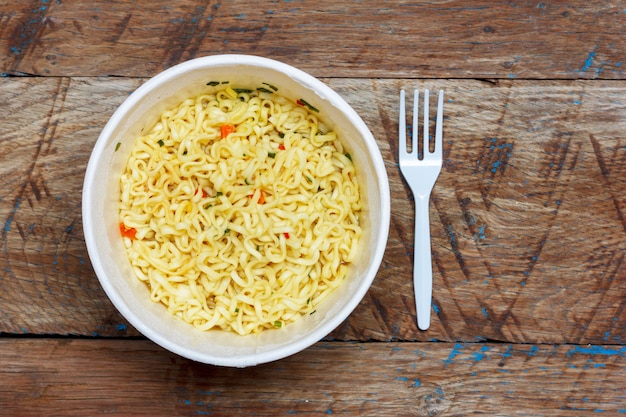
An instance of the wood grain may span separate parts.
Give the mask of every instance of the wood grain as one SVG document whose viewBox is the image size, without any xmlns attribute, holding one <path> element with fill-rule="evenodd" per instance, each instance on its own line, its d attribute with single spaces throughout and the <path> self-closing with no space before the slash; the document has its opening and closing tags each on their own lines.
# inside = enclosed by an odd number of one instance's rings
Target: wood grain
<svg viewBox="0 0 626 417">
<path fill-rule="evenodd" d="M 622 162 L 626 157 L 626 84 L 609 81 L 543 81 L 505 80 L 494 83 L 466 80 L 409 81 L 399 80 L 324 79 L 358 111 L 373 132 L 387 165 L 392 199 L 392 222 L 386 254 L 373 286 L 353 315 L 329 336 L 329 340 L 417 340 L 472 341 L 491 340 L 520 343 L 621 343 L 626 337 L 624 254 L 626 250 L 626 167 Z M 1 153 L 6 156 L 0 170 L 9 181 L 1 185 L 3 230 L 0 332 L 16 334 L 29 333 L 119 336 L 138 335 L 107 301 L 90 266 L 81 231 L 80 198 L 83 174 L 92 147 L 108 117 L 140 80 L 121 78 L 6 78 L 0 81 L 0 88 L 20 98 L 19 104 L 0 115 Z M 427 88 L 446 90 L 444 166 L 431 200 L 431 226 L 434 266 L 434 318 L 428 333 L 417 331 L 411 276 L 414 208 L 409 190 L 397 168 L 397 97 L 400 89 Z"/>
<path fill-rule="evenodd" d="M 307 0 L 260 2 L 249 0 L 25 1 L 0 1 L 0 236 L 0 416 L 136 415 L 210 415 L 513 416 L 553 416 L 626 415 L 626 353 L 626 76 L 624 64 L 626 14 L 623 2 L 599 0 L 558 2 L 442 0 L 417 2 L 364 0 L 323 2 Z M 186 59 L 221 53 L 244 53 L 276 58 L 322 78 L 353 106 L 373 132 L 386 164 L 392 200 L 391 225 L 385 257 L 372 287 L 353 314 L 323 341 L 289 358 L 246 369 L 218 368 L 188 361 L 144 339 L 110 304 L 91 268 L 82 233 L 81 198 L 83 175 L 91 151 L 103 126 L 119 104 L 149 77 Z M 398 95 L 401 89 L 445 89 L 444 164 L 430 206 L 434 272 L 433 321 L 428 332 L 417 331 L 411 274 L 413 247 L 413 202 L 397 164 Z"/>
<path fill-rule="evenodd" d="M 254 414 L 260 416 L 302 415 L 417 416 L 557 416 L 620 415 L 625 412 L 626 397 L 623 388 L 626 383 L 625 348 L 612 346 L 573 346 L 455 343 L 320 343 L 301 353 L 281 361 L 247 369 L 220 368 L 194 363 L 167 352 L 147 341 L 127 340 L 16 340 L 0 340 L 0 402 L 5 415 L 36 416 L 133 415 L 158 416 L 191 415 L 234 416 Z"/>
<path fill-rule="evenodd" d="M 130 6 L 122 0 L 44 2 L 11 0 L 0 3 L 0 71 L 9 74 L 27 74 L 49 76 L 150 76 L 172 65 L 194 57 L 225 53 L 243 53 L 272 57 L 299 67 L 319 77 L 451 78 L 624 79 L 623 55 L 626 45 L 622 30 L 626 22 L 621 2 L 575 0 L 566 2 L 507 1 L 498 3 L 457 1 L 418 2 L 364 0 L 357 2 L 280 1 L 261 4 L 253 0 L 220 2 L 216 1 L 188 0 L 175 2 L 160 0 Z"/>
</svg>

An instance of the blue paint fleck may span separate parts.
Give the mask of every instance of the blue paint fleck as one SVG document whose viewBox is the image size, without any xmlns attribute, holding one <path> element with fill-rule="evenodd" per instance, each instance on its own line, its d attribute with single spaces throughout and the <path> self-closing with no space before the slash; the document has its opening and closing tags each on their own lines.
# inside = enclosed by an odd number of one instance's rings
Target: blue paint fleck
<svg viewBox="0 0 626 417">
<path fill-rule="evenodd" d="M 484 316 L 488 318 L 488 316 L 489 316 L 487 311 L 486 308 L 482 307 L 484 308 L 481 308 L 481 312 L 482 312 Z"/>
<path fill-rule="evenodd" d="M 619 356 L 624 356 L 626 353 L 626 347 L 616 348 L 607 347 L 599 346 L 577 346 L 568 352 L 567 351 L 567 356 L 571 356 L 574 354 L 603 355 L 610 356 L 618 355 Z"/>
<path fill-rule="evenodd" d="M 415 378 L 413 383 L 412 387 L 417 387 L 421 386 L 421 380 L 419 378 Z"/>
<path fill-rule="evenodd" d="M 396 377 L 395 379 L 399 381 L 408 381 L 408 377 Z"/>
<path fill-rule="evenodd" d="M 433 310 L 437 314 L 439 314 L 440 310 L 440 309 L 436 304 L 432 303 L 431 302 Z"/>
<path fill-rule="evenodd" d="M 474 235 L 474 238 L 478 240 L 478 239 L 482 240 L 486 238 L 485 231 L 486 229 L 486 225 L 482 224 L 484 225 L 479 226 L 478 231 L 479 232 Z"/>
<path fill-rule="evenodd" d="M 10 213 L 9 217 L 8 217 L 4 227 L 4 231 L 8 233 L 9 232 L 11 228 L 11 224 L 13 221 L 13 217 L 18 210 L 20 206 L 21 202 L 21 198 L 17 198 L 13 208 Z"/>
<path fill-rule="evenodd" d="M 590 68 L 593 63 L 595 56 L 596 55 L 594 51 L 591 51 L 588 55 L 587 59 L 586 59 L 584 64 L 581 70 L 583 72 L 587 71 Z"/>
<path fill-rule="evenodd" d="M 511 345 L 509 345 L 507 349 L 502 355 L 505 358 L 511 357 L 512 353 L 513 346 Z"/>
<path fill-rule="evenodd" d="M 116 330 L 119 331 L 126 331 L 127 329 L 127 328 L 126 324 L 119 324 L 116 326 Z"/>
<path fill-rule="evenodd" d="M 478 362 L 484 359 L 485 355 L 486 352 L 489 351 L 489 347 L 487 346 L 482 346 L 481 350 L 479 352 L 475 352 L 471 355 L 474 360 L 474 362 Z"/>
<path fill-rule="evenodd" d="M 451 363 L 452 363 L 455 357 L 459 355 L 461 350 L 463 349 L 463 345 L 460 343 L 456 343 L 452 350 L 447 359 L 443 360 L 446 366 Z"/>
</svg>

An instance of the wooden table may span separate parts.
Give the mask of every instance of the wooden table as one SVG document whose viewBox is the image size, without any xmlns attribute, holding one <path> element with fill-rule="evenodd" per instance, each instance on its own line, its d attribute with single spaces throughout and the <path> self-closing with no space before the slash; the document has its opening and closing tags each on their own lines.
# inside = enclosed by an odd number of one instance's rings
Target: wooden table
<svg viewBox="0 0 626 417">
<path fill-rule="evenodd" d="M 3 180 L 0 186 L 0 416 L 119 415 L 226 415 L 495 416 L 626 415 L 626 25 L 626 8 L 620 1 L 443 1 L 420 2 L 376 1 L 133 1 L 8 0 L 0 3 L 0 171 Z M 81 226 L 81 187 L 88 158 L 100 131 L 117 106 L 146 79 L 182 60 L 220 53 L 247 53 L 275 58 L 305 70 L 330 85 L 353 106 L 373 132 L 387 165 L 392 199 L 391 225 L 386 254 L 373 286 L 355 312 L 328 337 L 303 352 L 279 361 L 245 369 L 220 368 L 192 362 L 162 349 L 134 330 L 109 302 L 90 265 Z M 430 203 L 434 280 L 432 326 L 427 332 L 417 330 L 412 283 L 413 200 L 398 168 L 397 143 L 398 95 L 401 89 L 445 89 L 444 165 Z"/>
</svg>

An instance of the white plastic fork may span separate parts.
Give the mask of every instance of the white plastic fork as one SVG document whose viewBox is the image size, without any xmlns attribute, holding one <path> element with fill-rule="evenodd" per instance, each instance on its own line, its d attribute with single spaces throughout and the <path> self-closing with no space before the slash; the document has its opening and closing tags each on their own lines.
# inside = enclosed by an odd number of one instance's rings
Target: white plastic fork
<svg viewBox="0 0 626 417">
<path fill-rule="evenodd" d="M 423 144 L 422 159 L 418 154 L 418 114 L 419 94 L 418 90 L 414 90 L 414 100 L 411 151 L 407 152 L 405 100 L 405 92 L 401 89 L 400 98 L 399 135 L 399 163 L 400 169 L 414 196 L 416 213 L 415 222 L 414 267 L 413 272 L 415 297 L 418 327 L 422 330 L 428 330 L 430 323 L 432 288 L 432 270 L 430 236 L 429 203 L 431 192 L 442 168 L 443 126 L 443 90 L 439 91 L 435 133 L 434 149 L 431 153 L 429 143 L 429 91 L 425 90 L 424 95 Z"/>
</svg>

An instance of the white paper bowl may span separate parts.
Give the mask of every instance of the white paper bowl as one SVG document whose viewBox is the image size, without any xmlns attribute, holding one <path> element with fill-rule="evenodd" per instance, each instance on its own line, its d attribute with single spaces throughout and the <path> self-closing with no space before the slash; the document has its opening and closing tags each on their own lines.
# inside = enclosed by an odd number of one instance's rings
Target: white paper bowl
<svg viewBox="0 0 626 417">
<path fill-rule="evenodd" d="M 381 154 L 371 133 L 362 120 L 342 98 L 324 83 L 293 67 L 270 59 L 241 55 L 219 55 L 194 59 L 175 66 L 150 79 L 127 98 L 108 121 L 96 143 L 88 164 L 84 181 L 82 207 L 85 239 L 92 265 L 107 295 L 118 310 L 138 331 L 167 350 L 198 362 L 224 366 L 244 367 L 280 359 L 304 349 L 323 338 L 345 320 L 363 298 L 378 271 L 386 245 L 390 218 L 390 200 L 388 180 Z M 279 88 L 279 94 L 294 100 L 301 98 L 318 108 L 320 118 L 337 131 L 342 141 L 353 157 L 365 203 L 360 223 L 364 229 L 358 259 L 352 264 L 346 281 L 317 307 L 316 314 L 307 316 L 280 329 L 264 331 L 257 335 L 240 336 L 226 331 L 201 331 L 169 314 L 163 305 L 151 301 L 147 287 L 134 276 L 120 235 L 118 214 L 119 180 L 132 146 L 142 127 L 151 125 L 165 109 L 179 103 L 183 98 L 199 94 L 212 80 L 229 80 L 231 85 L 243 88 L 255 88 L 265 81 Z"/>
</svg>

